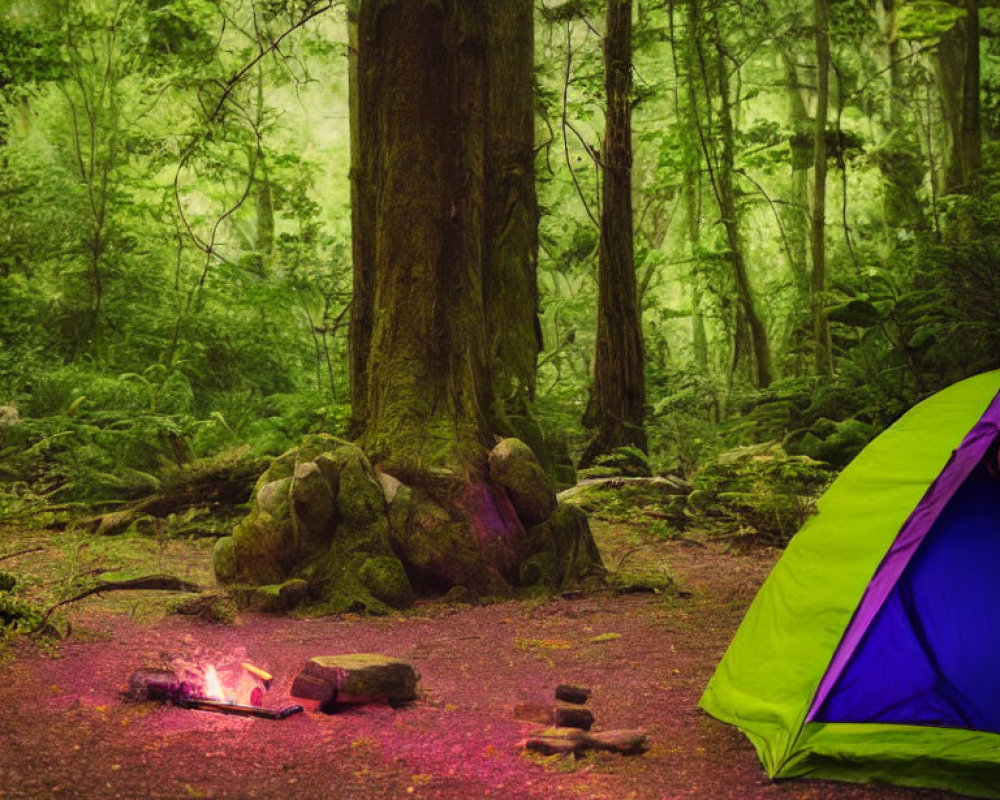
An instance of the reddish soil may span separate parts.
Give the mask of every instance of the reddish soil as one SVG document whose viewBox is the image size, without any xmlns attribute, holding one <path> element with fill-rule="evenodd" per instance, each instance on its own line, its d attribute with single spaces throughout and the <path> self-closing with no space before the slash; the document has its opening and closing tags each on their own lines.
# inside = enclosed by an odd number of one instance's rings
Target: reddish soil
<svg viewBox="0 0 1000 800">
<path fill-rule="evenodd" d="M 548 800 L 563 798 L 605 800 L 699 798 L 860 800 L 952 797 L 949 793 L 810 781 L 768 782 L 749 743 L 738 732 L 698 711 L 697 700 L 752 596 L 777 555 L 772 550 L 733 555 L 712 544 L 645 541 L 640 558 L 666 567 L 684 590 L 682 597 L 642 594 L 450 607 L 430 604 L 400 617 L 297 619 L 247 614 L 234 625 L 213 624 L 170 615 L 139 616 L 106 597 L 89 598 L 65 609 L 75 633 L 55 646 L 20 638 L 9 649 L 0 669 L 0 798 L 263 798 L 369 800 L 410 798 Z M 408 707 L 368 706 L 330 716 L 313 709 L 281 721 L 241 718 L 123 699 L 120 694 L 134 670 L 179 659 L 220 658 L 238 650 L 277 676 L 265 705 L 285 706 L 293 677 L 309 656 L 372 651 L 408 660 L 422 674 L 422 698 Z M 527 755 L 518 743 L 540 727 L 514 718 L 513 707 L 521 701 L 548 701 L 561 681 L 592 688 L 589 704 L 601 728 L 646 728 L 653 747 L 642 756 L 591 754 L 581 759 Z M 619 529 L 596 527 L 611 566 L 636 554 Z M 37 552 L 3 567 L 28 569 Z M 203 575 L 207 550 L 196 553 Z"/>
</svg>

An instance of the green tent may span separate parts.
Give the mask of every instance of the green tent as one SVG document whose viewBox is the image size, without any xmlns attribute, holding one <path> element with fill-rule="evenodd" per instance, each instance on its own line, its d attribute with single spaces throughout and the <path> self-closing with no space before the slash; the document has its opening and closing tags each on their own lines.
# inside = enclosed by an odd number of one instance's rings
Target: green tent
<svg viewBox="0 0 1000 800">
<path fill-rule="evenodd" d="M 999 370 L 962 381 L 918 404 L 866 447 L 819 500 L 816 513 L 795 536 L 756 597 L 701 699 L 701 707 L 720 720 L 739 726 L 752 742 L 772 778 L 808 777 L 938 787 L 982 797 L 1000 798 L 1000 471 L 996 465 L 1000 417 Z"/>
</svg>

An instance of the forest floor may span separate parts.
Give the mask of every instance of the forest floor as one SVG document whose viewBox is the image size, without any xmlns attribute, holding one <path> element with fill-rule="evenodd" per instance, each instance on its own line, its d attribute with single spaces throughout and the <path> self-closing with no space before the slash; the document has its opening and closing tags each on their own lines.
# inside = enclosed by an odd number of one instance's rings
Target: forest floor
<svg viewBox="0 0 1000 800">
<path fill-rule="evenodd" d="M 232 625 L 216 624 L 167 613 L 164 592 L 116 592 L 88 598 L 56 612 L 63 626 L 71 624 L 71 636 L 60 640 L 16 637 L 0 658 L 0 798 L 287 798 L 291 800 L 511 799 L 671 800 L 675 798 L 804 800 L 949 799 L 950 793 L 811 781 L 768 782 L 747 739 L 697 709 L 698 698 L 754 594 L 779 553 L 767 548 L 735 553 L 712 540 L 659 540 L 639 527 L 593 522 L 608 567 L 667 571 L 681 588 L 679 594 L 612 594 L 486 605 L 424 604 L 405 614 L 387 618 L 337 617 L 307 619 L 242 613 Z M 236 717 L 123 698 L 132 671 L 177 659 L 212 660 L 240 654 L 276 675 L 265 706 L 286 706 L 291 680 L 309 657 L 353 652 L 379 653 L 408 660 L 422 675 L 422 698 L 403 708 L 371 704 L 330 716 L 312 708 L 281 721 Z M 555 685 L 566 682 L 589 687 L 597 728 L 645 728 L 652 746 L 644 755 L 539 756 L 525 752 L 520 743 L 542 726 L 515 719 L 514 706 L 523 702 L 551 703 Z M 109 557 L 100 538 L 60 541 L 61 533 L 0 529 L 0 554 L 42 548 L 4 559 L 1 568 L 29 578 L 29 589 Z M 211 586 L 210 540 L 150 542 L 137 540 L 127 543 L 132 551 L 144 551 L 157 569 Z"/>
</svg>

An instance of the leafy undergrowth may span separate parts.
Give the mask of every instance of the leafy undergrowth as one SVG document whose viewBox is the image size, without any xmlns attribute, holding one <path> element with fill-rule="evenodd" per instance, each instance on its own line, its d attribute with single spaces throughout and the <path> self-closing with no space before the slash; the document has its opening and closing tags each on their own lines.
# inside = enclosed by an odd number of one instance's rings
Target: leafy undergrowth
<svg viewBox="0 0 1000 800">
<path fill-rule="evenodd" d="M 375 619 L 352 616 L 300 619 L 243 613 L 227 626 L 169 613 L 165 593 L 123 592 L 89 597 L 57 613 L 56 626 L 73 629 L 69 639 L 15 637 L 7 647 L 0 684 L 0 785 L 3 798 L 262 798 L 398 800 L 402 798 L 557 800 L 661 800 L 683 798 L 878 800 L 949 797 L 945 793 L 815 782 L 768 783 L 748 742 L 737 732 L 698 711 L 697 698 L 759 584 L 778 554 L 770 548 L 737 555 L 706 539 L 663 540 L 640 526 L 596 523 L 595 534 L 611 569 L 669 575 L 681 592 L 608 593 L 478 606 L 423 604 L 407 614 Z M 121 693 L 134 669 L 169 665 L 175 660 L 210 662 L 240 654 L 277 676 L 265 703 L 276 708 L 290 702 L 291 681 L 308 657 L 351 652 L 376 652 L 408 660 L 422 675 L 420 700 L 406 707 L 365 706 L 330 716 L 307 704 L 306 712 L 281 721 L 241 718 L 123 699 Z M 96 541 L 73 535 L 5 530 L 0 537 L 0 568 L 18 578 L 17 597 L 40 603 L 65 590 L 74 576 L 113 565 L 119 570 L 156 569 L 207 583 L 209 552 L 203 540 L 144 541 L 141 537 Z M 521 703 L 551 703 L 554 686 L 565 681 L 587 686 L 598 728 L 645 728 L 653 745 L 643 756 L 591 755 L 581 758 L 528 756 L 519 744 L 539 726 L 516 718 L 513 707 Z"/>
</svg>

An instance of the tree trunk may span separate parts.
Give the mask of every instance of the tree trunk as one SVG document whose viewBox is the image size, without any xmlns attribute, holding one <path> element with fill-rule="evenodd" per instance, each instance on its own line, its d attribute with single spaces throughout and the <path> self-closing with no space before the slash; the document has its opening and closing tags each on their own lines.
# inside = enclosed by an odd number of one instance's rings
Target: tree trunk
<svg viewBox="0 0 1000 800">
<path fill-rule="evenodd" d="M 503 372 L 529 386 L 534 361 L 520 350 L 523 336 L 497 337 L 485 303 L 517 303 L 511 293 L 525 286 L 534 264 L 521 261 L 533 243 L 532 199 L 519 194 L 531 147 L 524 139 L 533 108 L 533 93 L 510 59 L 530 58 L 530 0 L 471 3 L 466 0 L 361 0 L 358 5 L 354 94 L 358 136 L 354 146 L 356 281 L 363 289 L 352 346 L 352 392 L 361 392 L 362 449 L 327 435 L 313 436 L 272 462 L 255 489 L 250 515 L 217 543 L 213 559 L 217 579 L 229 583 L 270 584 L 254 592 L 265 599 L 304 582 L 330 612 L 364 609 L 381 612 L 410 604 L 415 592 L 436 595 L 457 587 L 473 595 L 508 593 L 515 585 L 559 588 L 604 574 L 584 513 L 560 503 L 528 446 L 507 438 L 488 451 L 497 404 L 493 378 Z M 535 309 L 505 315 L 507 326 L 527 325 Z M 500 197 L 509 215 L 492 216 L 488 199 Z M 508 123 L 518 131 L 504 138 Z"/>
<path fill-rule="evenodd" d="M 816 50 L 817 78 L 816 115 L 814 133 L 814 183 L 811 234 L 812 267 L 810 287 L 813 328 L 814 367 L 817 374 L 829 374 L 832 370 L 832 360 L 830 338 L 826 309 L 825 220 L 827 164 L 826 129 L 828 103 L 830 58 L 829 35 L 829 15 L 828 0 L 814 0 L 814 19 Z"/>
<path fill-rule="evenodd" d="M 377 136 L 373 103 L 366 107 L 363 116 L 359 104 L 360 90 L 358 24 L 359 0 L 349 0 L 347 9 L 350 137 L 350 182 L 352 235 L 353 290 L 348 335 L 348 359 L 353 433 L 358 434 L 363 430 L 367 416 L 367 365 L 372 323 L 375 241 L 375 198 L 369 178 L 373 173 L 372 159 L 377 151 Z"/>
<path fill-rule="evenodd" d="M 714 21 L 714 43 L 716 51 L 716 78 L 721 107 L 719 117 L 721 149 L 717 156 L 709 151 L 703 138 L 706 159 L 720 211 L 729 249 L 737 300 L 737 317 L 735 325 L 734 366 L 738 361 L 744 340 L 751 350 L 753 358 L 753 383 L 759 388 L 766 388 L 773 380 L 770 349 L 766 328 L 759 312 L 746 264 L 740 227 L 741 212 L 737 205 L 734 181 L 735 149 L 734 111 L 732 104 L 725 49 L 717 16 Z M 707 79 L 708 71 L 700 41 L 696 39 L 703 78 Z"/>
<path fill-rule="evenodd" d="M 597 337 L 595 360 L 595 401 L 598 430 L 581 458 L 581 465 L 587 466 L 599 455 L 620 446 L 630 445 L 646 450 L 646 434 L 643 426 L 645 397 L 643 344 L 633 251 L 631 106 L 632 102 L 632 0 L 608 0 L 604 50 L 606 111 L 602 156 L 602 199 L 599 253 Z"/>
<path fill-rule="evenodd" d="M 966 14 L 940 42 L 937 59 L 937 74 L 945 126 L 949 132 L 950 146 L 946 166 L 942 173 L 941 194 L 970 193 L 973 179 L 982 162 L 982 135 L 980 119 L 979 83 L 980 79 L 979 30 L 978 0 L 958 0 L 957 5 L 964 6 Z"/>
<path fill-rule="evenodd" d="M 781 51 L 787 83 L 786 92 L 789 125 L 793 133 L 792 144 L 792 170 L 790 203 L 781 216 L 790 244 L 790 277 L 799 294 L 803 307 L 807 304 L 809 281 L 808 259 L 809 231 L 808 168 L 812 166 L 812 128 L 806 101 L 806 96 L 801 85 L 797 63 L 797 48 Z"/>
<path fill-rule="evenodd" d="M 487 4 L 486 53 L 488 74 L 505 76 L 503 80 L 489 80 L 487 99 L 489 124 L 486 128 L 484 179 L 486 183 L 485 212 L 484 287 L 489 341 L 493 368 L 493 387 L 502 407 L 496 410 L 521 414 L 534 396 L 537 355 L 541 347 L 537 280 L 538 220 L 534 164 L 534 25 L 532 4 L 523 0 L 492 0 Z"/>
<path fill-rule="evenodd" d="M 256 227 L 254 248 L 256 252 L 255 262 L 258 273 L 261 277 L 266 276 L 272 255 L 274 243 L 274 209 L 271 183 L 268 175 L 266 159 L 262 150 L 258 144 L 257 162 L 260 175 L 255 181 Z M 257 70 L 256 126 L 259 130 L 263 122 L 264 110 L 264 76 L 262 67 Z"/>
<path fill-rule="evenodd" d="M 904 110 L 912 102 L 905 85 L 900 43 L 896 33 L 896 0 L 882 0 L 882 25 L 885 41 L 889 82 L 886 111 L 885 134 L 878 150 L 877 162 L 883 177 L 883 218 L 888 239 L 893 240 L 899 228 L 924 227 L 926 221 L 923 207 L 918 194 L 923 184 L 926 168 L 912 117 L 908 120 Z"/>
<path fill-rule="evenodd" d="M 373 323 L 368 356 L 365 433 L 366 451 L 389 472 L 403 479 L 442 469 L 469 476 L 483 474 L 492 401 L 483 292 L 485 98 L 486 94 L 485 21 L 483 13 L 465 3 L 369 0 L 361 3 L 359 22 L 359 114 L 362 120 L 372 118 L 375 142 L 366 139 L 362 121 L 361 161 L 374 194 Z"/>
<path fill-rule="evenodd" d="M 697 53 L 693 41 L 694 31 L 688 28 L 686 40 L 681 44 L 672 37 L 672 49 L 676 55 L 678 47 L 682 48 L 686 78 L 682 79 L 675 55 L 675 73 L 677 81 L 677 106 L 680 106 L 680 86 L 683 79 L 685 103 L 684 107 L 683 144 L 684 149 L 685 179 L 683 191 L 688 242 L 692 266 L 690 274 L 692 319 L 691 324 L 692 350 L 692 369 L 705 376 L 710 372 L 709 359 L 708 336 L 703 307 L 703 279 L 700 273 L 699 255 L 701 248 L 701 222 L 703 202 L 702 163 L 698 132 L 699 128 L 697 86 L 693 78 L 697 71 Z M 671 8 L 671 27 L 673 30 L 673 12 Z"/>
</svg>

